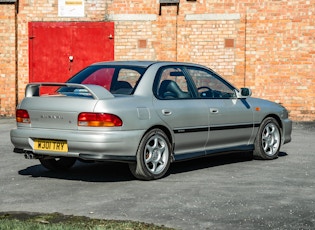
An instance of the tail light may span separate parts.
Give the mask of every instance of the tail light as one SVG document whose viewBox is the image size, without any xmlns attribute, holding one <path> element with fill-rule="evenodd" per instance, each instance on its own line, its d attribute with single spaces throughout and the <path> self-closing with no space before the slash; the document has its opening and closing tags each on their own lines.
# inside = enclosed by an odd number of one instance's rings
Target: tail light
<svg viewBox="0 0 315 230">
<path fill-rule="evenodd" d="M 16 112 L 16 121 L 19 123 L 24 123 L 28 124 L 31 123 L 31 122 L 28 111 L 26 110 L 21 109 L 17 109 Z"/>
<path fill-rule="evenodd" d="M 84 113 L 80 113 L 78 117 L 78 126 L 95 127 L 113 127 L 122 126 L 123 122 L 122 121 L 118 116 L 112 114 L 102 113 L 94 113 L 82 112 Z"/>
</svg>

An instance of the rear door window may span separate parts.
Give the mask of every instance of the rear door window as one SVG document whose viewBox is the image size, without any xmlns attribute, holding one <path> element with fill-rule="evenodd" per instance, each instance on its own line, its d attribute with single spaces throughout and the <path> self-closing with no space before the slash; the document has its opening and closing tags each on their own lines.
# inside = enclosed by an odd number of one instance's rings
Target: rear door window
<svg viewBox="0 0 315 230">
<path fill-rule="evenodd" d="M 158 74 L 158 79 L 159 79 L 158 83 L 157 88 L 155 91 L 155 95 L 160 99 L 184 99 L 193 98 L 194 94 L 193 94 L 190 86 L 188 81 L 181 68 L 174 66 L 175 67 L 171 66 L 169 67 L 165 67 L 160 70 Z"/>
</svg>

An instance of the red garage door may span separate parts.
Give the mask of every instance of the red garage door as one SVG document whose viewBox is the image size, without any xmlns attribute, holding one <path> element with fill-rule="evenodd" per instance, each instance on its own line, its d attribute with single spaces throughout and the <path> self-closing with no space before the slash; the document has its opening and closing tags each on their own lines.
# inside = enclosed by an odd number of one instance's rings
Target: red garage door
<svg viewBox="0 0 315 230">
<path fill-rule="evenodd" d="M 95 62 L 103 61 L 114 60 L 114 22 L 29 22 L 29 59 L 30 63 L 29 70 L 29 82 L 64 82 L 71 76 L 83 68 Z"/>
</svg>

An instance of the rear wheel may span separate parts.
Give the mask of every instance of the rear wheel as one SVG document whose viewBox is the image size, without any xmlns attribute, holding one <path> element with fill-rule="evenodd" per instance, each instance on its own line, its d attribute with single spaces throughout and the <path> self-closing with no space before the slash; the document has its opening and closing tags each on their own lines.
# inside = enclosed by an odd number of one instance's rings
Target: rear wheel
<svg viewBox="0 0 315 230">
<path fill-rule="evenodd" d="M 168 170 L 170 165 L 171 157 L 171 145 L 167 136 L 162 130 L 158 129 L 153 129 L 144 135 L 140 143 L 139 147 L 137 151 L 136 163 L 129 164 L 130 170 L 135 177 L 142 180 L 149 180 L 158 179 L 164 176 Z"/>
<path fill-rule="evenodd" d="M 72 158 L 64 157 L 63 158 L 59 158 L 47 159 L 44 158 L 40 159 L 39 160 L 44 167 L 50 170 L 55 171 L 63 171 L 68 169 L 72 167 L 76 161 L 76 158 Z"/>
<path fill-rule="evenodd" d="M 264 159 L 268 160 L 277 158 L 278 156 L 281 144 L 281 133 L 280 128 L 277 121 L 273 118 L 270 117 L 265 119 L 262 123 L 257 135 L 255 142 L 255 149 L 253 154 L 255 159 Z"/>
</svg>

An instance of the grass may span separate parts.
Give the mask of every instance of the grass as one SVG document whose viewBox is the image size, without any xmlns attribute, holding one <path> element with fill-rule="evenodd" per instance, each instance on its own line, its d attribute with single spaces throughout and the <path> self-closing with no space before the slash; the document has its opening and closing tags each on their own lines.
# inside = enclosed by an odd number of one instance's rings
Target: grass
<svg viewBox="0 0 315 230">
<path fill-rule="evenodd" d="M 5 213 L 0 213 L 0 230 L 42 230 L 74 230 L 72 229 L 81 230 L 123 230 L 169 230 L 171 229 L 164 226 L 158 226 L 141 222 L 112 220 L 92 219 L 87 217 L 77 216 L 64 215 L 59 213 L 45 214 L 37 213 L 13 212 L 9 212 Z"/>
</svg>

